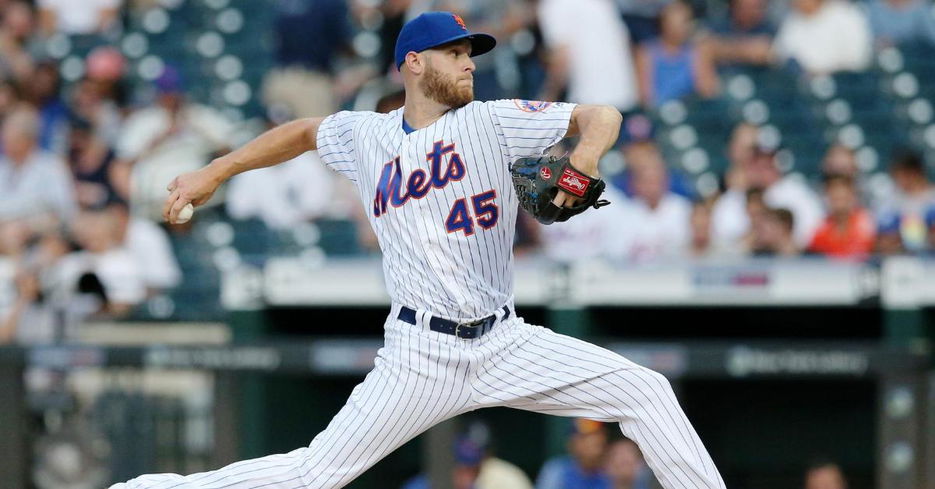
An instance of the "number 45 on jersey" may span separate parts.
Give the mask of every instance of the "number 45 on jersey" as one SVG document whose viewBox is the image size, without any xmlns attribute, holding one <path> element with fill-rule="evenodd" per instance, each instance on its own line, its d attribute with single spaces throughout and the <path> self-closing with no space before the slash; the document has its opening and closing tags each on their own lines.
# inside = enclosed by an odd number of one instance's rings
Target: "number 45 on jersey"
<svg viewBox="0 0 935 489">
<path fill-rule="evenodd" d="M 446 230 L 450 233 L 461 231 L 470 236 L 475 233 L 475 224 L 486 230 L 496 225 L 499 217 L 499 209 L 495 202 L 496 196 L 496 191 L 491 189 L 468 198 L 460 198 L 455 201 L 445 222 Z"/>
</svg>

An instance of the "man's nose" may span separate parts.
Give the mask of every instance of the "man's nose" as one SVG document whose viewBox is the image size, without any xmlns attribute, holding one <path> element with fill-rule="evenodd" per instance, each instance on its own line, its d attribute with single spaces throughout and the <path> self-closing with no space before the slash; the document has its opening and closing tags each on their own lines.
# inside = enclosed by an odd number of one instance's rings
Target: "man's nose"
<svg viewBox="0 0 935 489">
<path fill-rule="evenodd" d="M 467 58 L 467 63 L 465 66 L 465 71 L 468 71 L 472 73 L 474 72 L 476 68 L 475 64 L 471 58 Z"/>
</svg>

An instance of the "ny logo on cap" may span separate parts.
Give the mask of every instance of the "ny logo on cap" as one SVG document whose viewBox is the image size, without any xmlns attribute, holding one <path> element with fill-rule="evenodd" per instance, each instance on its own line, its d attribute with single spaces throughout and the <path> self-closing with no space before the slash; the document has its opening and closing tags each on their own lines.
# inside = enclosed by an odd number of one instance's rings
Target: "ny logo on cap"
<svg viewBox="0 0 935 489">
<path fill-rule="evenodd" d="M 467 29 L 465 24 L 463 20 L 460 16 L 456 14 L 452 14 L 456 22 L 462 29 L 466 31 Z"/>
</svg>

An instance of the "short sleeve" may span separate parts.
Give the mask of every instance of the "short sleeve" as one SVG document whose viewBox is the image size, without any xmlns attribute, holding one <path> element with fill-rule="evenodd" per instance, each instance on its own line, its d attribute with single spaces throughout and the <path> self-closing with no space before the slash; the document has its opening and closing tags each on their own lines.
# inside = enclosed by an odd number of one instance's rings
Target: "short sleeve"
<svg viewBox="0 0 935 489">
<path fill-rule="evenodd" d="M 366 116 L 366 112 L 341 111 L 325 118 L 319 126 L 317 134 L 317 146 L 320 158 L 327 167 L 355 182 L 357 181 L 356 150 L 356 134 L 359 124 Z"/>
<path fill-rule="evenodd" d="M 488 102 L 495 125 L 505 144 L 504 150 L 511 161 L 521 158 L 539 156 L 563 138 L 567 132 L 572 112 L 577 105 L 571 103 L 534 101 L 514 99 Z"/>
</svg>

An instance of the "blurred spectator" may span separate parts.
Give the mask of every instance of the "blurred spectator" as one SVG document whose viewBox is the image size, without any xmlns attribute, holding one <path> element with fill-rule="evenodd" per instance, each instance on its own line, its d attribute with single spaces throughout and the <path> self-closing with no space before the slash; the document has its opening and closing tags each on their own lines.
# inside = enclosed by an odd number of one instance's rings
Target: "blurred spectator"
<svg viewBox="0 0 935 489">
<path fill-rule="evenodd" d="M 236 219 L 260 218 L 270 229 L 287 230 L 302 222 L 308 222 L 325 216 L 331 207 L 334 188 L 338 183 L 334 173 L 325 168 L 315 152 L 307 152 L 283 164 L 241 174 L 232 179 L 226 197 L 226 207 L 230 216 Z"/>
<path fill-rule="evenodd" d="M 653 145 L 653 151 L 646 154 L 650 157 L 631 169 L 633 195 L 629 201 L 621 202 L 621 218 L 613 224 L 613 240 L 610 244 L 614 255 L 628 261 L 639 262 L 652 261 L 659 258 L 679 256 L 684 253 L 690 239 L 690 229 L 691 203 L 685 198 L 669 190 L 667 169 L 665 163 Z"/>
<path fill-rule="evenodd" d="M 523 471 L 515 465 L 495 456 L 492 444 L 490 429 L 488 425 L 480 421 L 474 421 L 467 428 L 465 437 L 476 444 L 484 453 L 476 483 L 476 489 L 532 489 L 532 483 Z"/>
<path fill-rule="evenodd" d="M 77 289 L 82 292 L 87 292 L 91 289 L 101 289 L 95 291 L 99 297 L 98 307 L 91 311 L 109 316 L 122 316 L 131 311 L 134 306 L 144 300 L 146 293 L 146 284 L 139 263 L 130 251 L 121 245 L 120 224 L 118 216 L 106 210 L 98 211 L 83 211 L 76 217 L 70 230 L 74 240 L 79 247 L 79 251 L 70 254 L 62 259 L 56 270 L 58 283 L 62 284 L 67 290 Z"/>
<path fill-rule="evenodd" d="M 898 214 L 885 214 L 878 218 L 877 233 L 877 240 L 875 244 L 875 250 L 878 254 L 885 255 L 896 255 L 906 253 L 907 250 L 903 242 L 900 226 L 900 220 Z"/>
<path fill-rule="evenodd" d="M 860 176 L 854 151 L 850 148 L 841 144 L 833 144 L 827 151 L 822 161 L 822 174 L 827 177 L 832 176 L 838 176 L 856 179 Z"/>
<path fill-rule="evenodd" d="M 19 95 L 17 87 L 10 81 L 6 81 L 0 80 L 0 122 L 2 122 L 5 117 L 22 102 Z"/>
<path fill-rule="evenodd" d="M 557 100 L 563 98 L 571 102 L 612 105 L 622 112 L 635 108 L 638 100 L 638 91 L 627 30 L 615 9 L 612 0 L 541 0 L 538 7 L 539 23 L 549 51 L 547 66 L 548 73 L 541 96 L 542 100 Z M 567 89 L 567 97 L 561 96 Z"/>
<path fill-rule="evenodd" d="M 796 244 L 793 236 L 794 220 L 793 214 L 787 209 L 767 209 L 751 216 L 751 247 L 750 251 L 753 256 L 768 256 L 791 257 L 800 255 L 800 249 Z"/>
<path fill-rule="evenodd" d="M 60 32 L 70 35 L 80 35 L 101 34 L 106 32 L 116 24 L 122 0 L 37 0 L 40 17 L 40 25 L 45 36 L 49 36 L 56 32 Z"/>
<path fill-rule="evenodd" d="M 335 56 L 349 46 L 351 35 L 351 30 L 346 0 L 276 0 L 274 3 L 277 15 L 275 23 L 276 39 L 276 68 L 269 73 L 264 81 L 263 92 L 264 101 L 268 104 L 284 104 L 298 117 L 326 116 L 336 111 L 334 76 Z"/>
<path fill-rule="evenodd" d="M 925 216 L 928 210 L 935 205 L 935 187 L 929 182 L 926 172 L 925 163 L 921 155 L 913 151 L 905 150 L 894 155 L 889 167 L 889 173 L 895 184 L 896 191 L 885 199 L 881 204 L 878 211 L 881 237 L 897 233 L 905 250 L 912 252 L 918 252 L 925 248 L 926 242 Z"/>
<path fill-rule="evenodd" d="M 628 215 L 625 210 L 628 199 L 612 186 L 608 186 L 602 196 L 614 204 L 592 212 L 586 212 L 566 221 L 544 226 L 532 220 L 532 225 L 538 232 L 538 238 L 545 256 L 558 262 L 569 263 L 573 261 L 592 258 L 614 258 L 620 254 L 619 229 Z"/>
<path fill-rule="evenodd" d="M 749 156 L 737 162 L 736 166 L 732 167 L 731 186 L 717 201 L 713 210 L 714 235 L 717 242 L 729 246 L 737 242 L 749 228 L 749 218 L 747 214 L 745 193 L 747 189 L 763 190 L 765 204 L 773 208 L 787 208 L 794 214 L 795 228 L 794 233 L 797 246 L 803 248 L 809 244 L 824 214 L 820 200 L 802 178 L 794 175 L 783 176 L 776 162 L 776 150 L 757 146 Z M 738 148 L 736 152 L 740 155 L 744 152 Z"/>
<path fill-rule="evenodd" d="M 828 462 L 816 464 L 812 466 L 806 471 L 804 485 L 804 489 L 847 489 L 848 485 L 841 468 L 836 464 Z"/>
<path fill-rule="evenodd" d="M 14 279 L 16 294 L 15 301 L 4 316 L 0 316 L 0 344 L 12 343 L 33 345 L 53 342 L 55 338 L 55 315 L 42 291 L 38 273 L 32 270 L 19 270 Z"/>
<path fill-rule="evenodd" d="M 182 279 L 182 274 L 167 234 L 163 228 L 150 220 L 132 216 L 124 203 L 118 202 L 110 205 L 107 210 L 116 221 L 116 241 L 131 254 L 139 270 L 142 281 L 146 288 L 147 297 L 178 286 Z"/>
<path fill-rule="evenodd" d="M 90 79 L 84 79 L 77 83 L 73 87 L 71 103 L 71 118 L 81 120 L 83 125 L 87 126 L 91 137 L 111 148 L 116 145 L 119 137 L 123 120 L 120 109 L 114 101 L 107 98 L 103 92 L 104 86 L 100 83 Z"/>
<path fill-rule="evenodd" d="M 86 77 L 74 87 L 71 103 L 73 112 L 93 124 L 96 135 L 111 147 L 116 146 L 127 100 L 127 91 L 123 77 L 125 66 L 125 60 L 118 50 L 110 47 L 98 47 L 88 55 Z"/>
<path fill-rule="evenodd" d="M 619 9 L 623 19 L 631 34 L 631 38 L 634 44 L 640 44 L 644 42 L 658 37 L 659 33 L 659 19 L 660 13 L 664 7 L 673 0 L 616 0 Z"/>
<path fill-rule="evenodd" d="M 568 456 L 562 456 L 548 460 L 541 469 L 536 482 L 536 489 L 611 489 L 611 481 L 604 468 L 604 457 L 607 446 L 607 435 L 604 424 L 590 419 L 572 419 L 572 430 L 567 444 Z"/>
<path fill-rule="evenodd" d="M 753 36 L 763 36 L 769 38 L 775 34 L 776 30 L 768 18 L 768 0 L 729 0 L 727 17 L 710 22 L 711 29 L 715 34 L 735 40 Z"/>
<path fill-rule="evenodd" d="M 198 104 L 190 103 L 185 99 L 183 82 L 178 71 L 172 67 L 168 67 L 156 81 L 157 97 L 155 105 L 141 109 L 130 117 L 123 126 L 116 149 L 117 159 L 114 170 L 114 183 L 122 197 L 130 201 L 132 213 L 160 220 L 168 183 L 179 174 L 198 169 L 210 161 L 214 156 L 229 150 L 229 139 L 233 131 L 233 125 L 214 109 Z"/>
<path fill-rule="evenodd" d="M 646 138 L 626 145 L 623 151 L 626 164 L 626 170 L 619 173 L 612 178 L 611 182 L 628 196 L 633 196 L 633 173 L 643 166 L 652 166 L 665 165 L 662 155 L 655 143 Z M 669 170 L 666 185 L 669 191 L 690 199 L 694 199 L 696 195 L 693 185 L 693 181 L 682 173 Z"/>
<path fill-rule="evenodd" d="M 828 215 L 816 232 L 809 249 L 813 252 L 840 258 L 865 258 L 873 250 L 875 237 L 875 223 L 869 212 L 860 206 L 857 187 L 852 179 L 846 176 L 831 176 L 826 179 L 825 188 L 825 197 L 828 209 Z"/>
<path fill-rule="evenodd" d="M 935 44 L 935 17 L 932 13 L 930 3 L 920 0 L 871 0 L 866 3 L 867 13 L 875 40 L 878 45 L 889 45 L 919 42 Z"/>
<path fill-rule="evenodd" d="M 716 61 L 720 63 L 736 64 L 767 64 L 771 59 L 772 40 L 776 30 L 767 17 L 767 0 L 730 0 L 727 18 L 716 20 L 710 24 L 714 37 L 712 47 Z"/>
<path fill-rule="evenodd" d="M 688 245 L 687 255 L 696 258 L 703 258 L 717 256 L 730 255 L 739 252 L 739 248 L 726 248 L 723 243 L 718 243 L 714 241 L 712 231 L 712 207 L 713 203 L 703 201 L 695 202 L 692 208 L 689 225 L 690 227 L 690 239 Z"/>
<path fill-rule="evenodd" d="M 703 97 L 713 97 L 719 90 L 717 76 L 714 65 L 712 45 L 695 37 L 695 24 L 693 11 L 690 5 L 680 0 L 669 4 L 662 10 L 660 20 L 661 33 L 659 39 L 641 45 L 637 50 L 637 69 L 639 84 L 640 101 L 646 106 L 659 106 L 670 100 L 678 99 L 693 94 Z"/>
<path fill-rule="evenodd" d="M 826 179 L 830 177 L 845 177 L 854 181 L 861 201 L 869 207 L 874 208 L 891 190 L 887 187 L 873 186 L 863 175 L 858 166 L 856 154 L 854 150 L 842 144 L 838 143 L 830 146 L 823 157 L 821 168 L 821 177 Z"/>
<path fill-rule="evenodd" d="M 2 23 L 0 23 L 0 78 L 7 80 L 15 80 L 20 83 L 27 83 L 32 74 L 34 67 L 34 60 L 38 54 L 39 48 L 33 36 L 35 29 L 35 16 L 31 7 L 25 2 L 15 1 L 6 6 L 2 13 Z"/>
<path fill-rule="evenodd" d="M 605 469 L 611 481 L 611 489 L 649 489 L 653 487 L 650 481 L 652 477 L 650 470 L 645 463 L 636 443 L 628 439 L 622 439 L 612 443 L 607 452 Z"/>
<path fill-rule="evenodd" d="M 53 62 L 40 62 L 36 67 L 28 83 L 23 90 L 24 99 L 38 109 L 41 122 L 38 142 L 41 148 L 63 156 L 67 144 L 68 118 L 69 109 L 60 96 L 61 88 L 61 81 L 57 64 Z"/>
<path fill-rule="evenodd" d="M 488 426 L 481 422 L 472 422 L 464 434 L 458 437 L 455 443 L 454 452 L 456 465 L 453 474 L 453 486 L 458 489 L 532 489 L 532 485 L 528 478 L 523 471 L 514 465 L 501 459 L 494 457 L 490 449 L 490 431 Z M 402 489 L 426 489 L 430 487 L 428 478 L 423 473 L 409 480 Z"/>
<path fill-rule="evenodd" d="M 380 48 L 378 66 L 378 73 L 397 73 L 395 62 L 395 44 L 404 23 L 417 15 L 422 11 L 413 14 L 410 10 L 414 2 L 410 0 L 387 0 L 380 3 L 377 18 L 383 19 L 379 24 L 378 34 L 380 39 Z M 363 12 L 361 15 L 373 16 L 369 9 L 372 4 L 366 1 L 354 0 L 355 7 Z"/>
<path fill-rule="evenodd" d="M 114 153 L 104 142 L 94 136 L 92 124 L 83 119 L 73 119 L 69 136 L 68 162 L 75 181 L 75 194 L 79 205 L 83 208 L 99 209 L 119 199 L 117 192 L 111 180 L 111 168 L 114 158 Z"/>
<path fill-rule="evenodd" d="M 845 70 L 860 71 L 868 68 L 872 55 L 872 47 L 870 27 L 863 11 L 846 0 L 793 0 L 793 10 L 781 25 L 774 44 L 775 52 L 781 61 L 793 60 L 806 72 L 812 74 L 822 74 Z"/>
<path fill-rule="evenodd" d="M 0 160 L 0 206 L 0 228 L 6 227 L 0 234 L 11 232 L 13 227 L 21 229 L 13 233 L 29 237 L 33 232 L 53 229 L 56 224 L 69 221 L 77 210 L 72 180 L 64 163 L 56 156 L 38 148 L 37 141 L 39 126 L 38 114 L 27 106 L 20 106 L 8 115 L 3 124 L 2 131 L 3 156 Z M 16 252 L 7 248 L 7 252 Z"/>
</svg>

